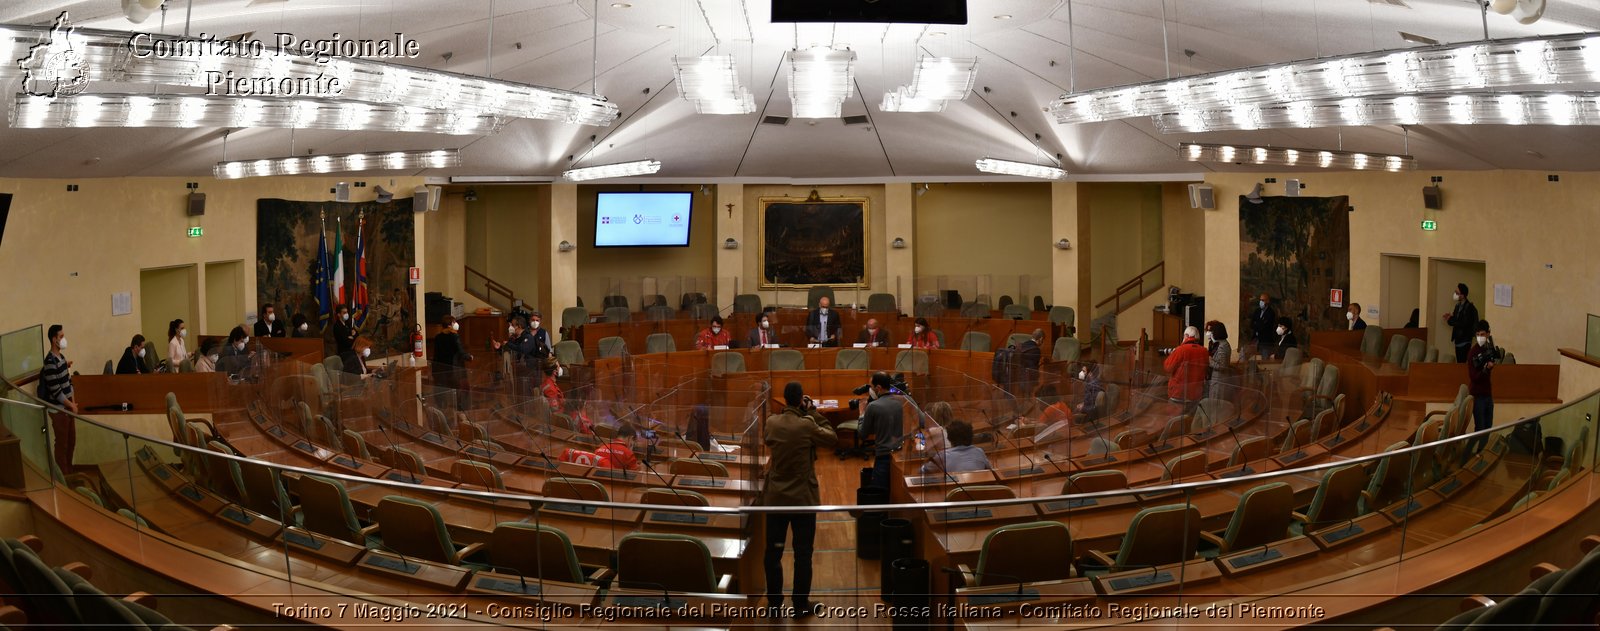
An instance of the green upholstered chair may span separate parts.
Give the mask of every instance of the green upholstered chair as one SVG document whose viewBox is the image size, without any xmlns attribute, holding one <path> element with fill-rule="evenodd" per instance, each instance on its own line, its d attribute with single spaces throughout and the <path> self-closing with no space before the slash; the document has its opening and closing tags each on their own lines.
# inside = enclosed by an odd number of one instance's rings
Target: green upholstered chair
<svg viewBox="0 0 1600 631">
<path fill-rule="evenodd" d="M 725 465 L 719 462 L 688 458 L 679 458 L 671 461 L 669 468 L 670 473 L 677 475 L 689 475 L 725 478 L 729 477 L 729 472 Z"/>
<path fill-rule="evenodd" d="M 92 501 L 96 505 L 102 508 L 107 508 L 106 504 L 99 494 L 86 486 L 75 486 L 73 490 L 77 493 Z"/>
<path fill-rule="evenodd" d="M 882 293 L 874 293 L 868 296 L 867 309 L 870 312 L 880 313 L 897 311 L 896 300 L 894 294 Z"/>
<path fill-rule="evenodd" d="M 146 520 L 130 509 L 122 508 L 117 510 L 118 515 L 123 517 L 133 523 L 140 529 L 149 530 L 150 526 Z"/>
<path fill-rule="evenodd" d="M 477 550 L 482 544 L 472 544 L 460 549 L 452 540 L 441 514 L 433 505 L 413 498 L 392 495 L 384 497 L 371 512 L 375 523 L 362 532 L 366 535 L 378 534 L 386 548 L 405 556 L 451 565 L 459 564 L 462 556 L 469 555 Z"/>
<path fill-rule="evenodd" d="M 1291 453 L 1308 445 L 1311 437 L 1311 421 L 1307 419 L 1300 419 L 1291 424 L 1285 433 L 1279 449 L 1279 453 Z"/>
<path fill-rule="evenodd" d="M 1002 499 L 1011 499 L 1016 497 L 1015 491 L 1009 487 L 1002 485 L 966 485 L 953 488 L 947 492 L 946 502 L 969 502 Z"/>
<path fill-rule="evenodd" d="M 361 434 L 353 430 L 347 429 L 341 433 L 341 445 L 343 452 L 351 456 L 363 459 L 370 460 L 373 458 L 364 438 Z"/>
<path fill-rule="evenodd" d="M 357 544 L 365 543 L 361 526 L 344 486 L 339 480 L 317 476 L 307 475 L 300 478 L 297 487 L 301 502 L 295 513 L 295 522 L 307 530 L 340 540 Z"/>
<path fill-rule="evenodd" d="M 800 351 L 792 349 L 773 350 L 768 357 L 768 370 L 779 371 L 793 371 L 806 369 L 804 356 Z"/>
<path fill-rule="evenodd" d="M 286 521 L 291 514 L 294 508 L 287 491 L 282 483 L 278 470 L 255 460 L 247 460 L 238 463 L 245 491 L 246 499 L 244 505 L 251 510 L 276 520 Z"/>
<path fill-rule="evenodd" d="M 927 353 L 920 349 L 900 350 L 896 355 L 894 365 L 895 371 L 921 375 L 926 375 L 929 371 L 929 362 Z"/>
<path fill-rule="evenodd" d="M 556 343 L 553 348 L 555 356 L 560 363 L 564 365 L 578 365 L 586 363 L 586 361 L 581 344 L 574 340 L 569 339 Z"/>
<path fill-rule="evenodd" d="M 620 357 L 627 352 L 626 342 L 622 337 L 614 336 L 601 338 L 598 342 L 598 349 L 600 358 L 609 358 Z"/>
<path fill-rule="evenodd" d="M 757 314 L 762 311 L 763 305 L 761 298 L 758 294 L 741 294 L 735 296 L 732 311 L 734 313 L 742 313 Z"/>
<path fill-rule="evenodd" d="M 836 356 L 834 368 L 842 370 L 866 370 L 870 368 L 870 356 L 864 349 L 847 348 L 840 350 Z"/>
<path fill-rule="evenodd" d="M 1115 558 L 1096 550 L 1090 550 L 1090 556 L 1101 565 L 1113 571 L 1137 568 L 1144 568 L 1188 561 L 1195 556 L 1202 522 L 1198 509 L 1191 505 L 1173 504 L 1143 509 L 1134 516 L 1125 534 Z"/>
<path fill-rule="evenodd" d="M 1187 477 L 1204 473 L 1207 462 L 1207 453 L 1202 449 L 1185 453 L 1166 461 L 1161 480 L 1163 481 L 1183 479 Z"/>
<path fill-rule="evenodd" d="M 813 286 L 809 288 L 805 306 L 806 310 L 814 309 L 818 306 L 820 297 L 828 297 L 831 303 L 837 302 L 833 287 L 829 286 Z"/>
<path fill-rule="evenodd" d="M 958 568 L 967 586 L 987 586 L 1028 582 L 1041 582 L 1072 578 L 1074 558 L 1071 534 L 1066 525 L 1055 521 L 1038 521 L 1000 526 L 989 533 L 982 544 L 976 572 L 964 566 Z"/>
<path fill-rule="evenodd" d="M 1267 458 L 1272 455 L 1272 445 L 1270 437 L 1254 436 L 1240 440 L 1234 448 L 1225 466 L 1229 468 L 1245 464 L 1250 462 Z"/>
<path fill-rule="evenodd" d="M 1216 547 L 1218 554 L 1225 554 L 1283 539 L 1288 536 L 1293 514 L 1294 492 L 1288 484 L 1281 482 L 1274 482 L 1253 487 L 1242 495 L 1228 525 L 1221 536 L 1208 532 L 1202 532 L 1201 537 Z"/>
<path fill-rule="evenodd" d="M 496 467 L 489 463 L 464 459 L 457 459 L 452 463 L 451 470 L 452 477 L 463 484 L 487 489 L 493 491 L 502 491 L 506 490 L 501 474 Z"/>
<path fill-rule="evenodd" d="M 608 568 L 587 572 L 579 562 L 569 537 L 562 530 L 549 526 L 524 522 L 500 522 L 491 533 L 488 542 L 474 558 L 489 564 L 482 568 L 491 571 L 508 568 L 529 579 L 573 583 L 602 582 L 613 574 Z M 475 565 L 475 559 L 466 559 L 466 565 Z"/>
<path fill-rule="evenodd" d="M 681 534 L 649 533 L 632 533 L 623 537 L 617 545 L 618 578 L 622 587 L 694 593 L 727 593 L 733 578 L 729 574 L 718 578 L 713 567 L 711 555 L 706 545 L 698 538 Z"/>
<path fill-rule="evenodd" d="M 627 307 L 623 306 L 605 308 L 603 312 L 604 321 L 608 323 L 622 323 L 631 321 L 631 313 Z"/>
<path fill-rule="evenodd" d="M 960 350 L 976 352 L 991 352 L 991 336 L 987 332 L 977 331 L 969 331 L 963 335 L 960 347 Z"/>
<path fill-rule="evenodd" d="M 579 306 L 563 308 L 561 315 L 560 326 L 569 330 L 587 324 L 589 319 L 589 313 L 586 308 Z"/>
<path fill-rule="evenodd" d="M 1052 351 L 1052 360 L 1058 362 L 1071 362 L 1081 360 L 1081 343 L 1076 337 L 1071 337 L 1063 336 L 1056 339 Z"/>
<path fill-rule="evenodd" d="M 1075 311 L 1072 307 L 1062 306 L 1054 306 L 1048 311 L 1047 320 L 1053 324 L 1061 324 L 1067 326 L 1073 326 L 1075 321 Z"/>
<path fill-rule="evenodd" d="M 1358 465 L 1347 465 L 1325 471 L 1316 492 L 1304 515 L 1296 512 L 1293 516 L 1297 523 L 1296 529 L 1303 531 L 1318 530 L 1359 516 L 1361 493 L 1368 483 L 1366 472 Z"/>
<path fill-rule="evenodd" d="M 743 373 L 746 369 L 744 356 L 736 352 L 718 352 L 711 357 L 711 372 L 713 376 L 733 373 Z"/>
<path fill-rule="evenodd" d="M 1389 505 L 1401 498 L 1407 493 L 1412 457 L 1408 455 L 1391 455 L 1379 460 L 1365 490 L 1361 491 L 1361 497 L 1358 513 L 1365 514 Z M 1405 441 L 1400 441 L 1390 445 L 1384 449 L 1385 453 L 1405 448 L 1410 445 Z"/>
<path fill-rule="evenodd" d="M 711 505 L 707 498 L 699 492 L 665 487 L 647 487 L 641 491 L 638 501 L 639 504 L 699 507 Z"/>
<path fill-rule="evenodd" d="M 1090 493 L 1126 489 L 1128 484 L 1125 472 L 1113 469 L 1105 469 L 1072 474 L 1063 485 L 1061 494 L 1069 494 Z"/>
<path fill-rule="evenodd" d="M 1031 312 L 1026 305 L 1016 304 L 1011 304 L 1002 308 L 1003 317 L 1007 319 L 1018 320 L 1026 320 L 1031 316 Z"/>
<path fill-rule="evenodd" d="M 406 447 L 396 445 L 392 447 L 389 453 L 391 467 L 417 475 L 427 475 L 424 461 L 418 453 Z"/>
<path fill-rule="evenodd" d="M 590 479 L 559 476 L 546 479 L 542 487 L 541 494 L 549 498 L 570 499 L 601 502 L 610 500 L 609 494 L 605 487 L 598 482 Z"/>
</svg>

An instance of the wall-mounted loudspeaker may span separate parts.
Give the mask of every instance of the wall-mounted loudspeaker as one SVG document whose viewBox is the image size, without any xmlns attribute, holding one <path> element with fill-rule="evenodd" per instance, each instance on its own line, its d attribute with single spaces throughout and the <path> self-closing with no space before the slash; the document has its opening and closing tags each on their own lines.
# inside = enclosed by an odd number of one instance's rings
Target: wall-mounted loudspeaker
<svg viewBox="0 0 1600 631">
<path fill-rule="evenodd" d="M 335 189 L 335 200 L 339 202 L 346 202 L 350 201 L 350 185 L 346 182 L 337 182 Z"/>
<path fill-rule="evenodd" d="M 1439 186 L 1427 186 L 1422 188 L 1425 209 L 1434 210 L 1442 210 L 1442 194 Z"/>
<path fill-rule="evenodd" d="M 442 196 L 442 188 L 435 186 L 416 186 L 413 191 L 413 208 L 414 212 L 438 211 L 440 200 Z"/>
<path fill-rule="evenodd" d="M 192 192 L 188 195 L 186 209 L 188 216 L 200 216 L 205 214 L 205 202 L 206 196 L 204 193 Z"/>
<path fill-rule="evenodd" d="M 1215 209 L 1215 203 L 1214 190 L 1212 186 L 1207 184 L 1189 184 L 1188 186 L 1191 208 L 1202 209 Z"/>
<path fill-rule="evenodd" d="M 1296 179 L 1287 179 L 1285 182 L 1285 196 L 1292 197 L 1299 197 L 1302 188 L 1300 180 Z"/>
</svg>

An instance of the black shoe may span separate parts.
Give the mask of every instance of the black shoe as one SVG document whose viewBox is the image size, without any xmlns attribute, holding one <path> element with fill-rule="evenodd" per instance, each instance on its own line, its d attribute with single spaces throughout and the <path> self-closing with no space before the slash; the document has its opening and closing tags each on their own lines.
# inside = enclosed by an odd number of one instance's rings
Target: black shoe
<svg viewBox="0 0 1600 631">
<path fill-rule="evenodd" d="M 816 615 L 816 604 L 808 602 L 803 603 L 797 602 L 794 607 L 792 617 L 796 619 L 801 619 L 810 617 Z"/>
</svg>

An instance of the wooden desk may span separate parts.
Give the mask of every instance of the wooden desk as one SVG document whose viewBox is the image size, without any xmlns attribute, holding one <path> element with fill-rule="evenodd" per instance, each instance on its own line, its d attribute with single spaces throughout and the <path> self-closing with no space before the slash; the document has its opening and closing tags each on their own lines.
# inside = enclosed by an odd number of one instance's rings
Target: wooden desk
<svg viewBox="0 0 1600 631">
<path fill-rule="evenodd" d="M 136 375 L 97 375 L 81 374 L 73 378 L 76 403 L 84 413 L 98 414 L 103 413 L 166 414 L 166 396 L 169 392 L 175 394 L 187 414 L 214 412 L 226 403 L 216 398 L 227 394 L 227 376 L 221 373 L 207 373 L 163 373 Z M 133 408 L 125 411 L 105 411 L 91 409 L 106 406 L 115 406 L 128 402 Z"/>
</svg>

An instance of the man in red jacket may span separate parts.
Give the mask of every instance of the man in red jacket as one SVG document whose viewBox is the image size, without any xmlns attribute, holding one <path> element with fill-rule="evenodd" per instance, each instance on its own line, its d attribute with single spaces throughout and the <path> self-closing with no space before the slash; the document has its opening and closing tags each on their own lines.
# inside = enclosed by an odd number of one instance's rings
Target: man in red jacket
<svg viewBox="0 0 1600 631">
<path fill-rule="evenodd" d="M 1176 403 L 1192 403 L 1201 399 L 1210 355 L 1199 341 L 1197 328 L 1190 326 L 1185 329 L 1183 341 L 1171 353 L 1164 362 L 1164 368 L 1169 373 L 1168 390 L 1169 399 Z"/>
</svg>

